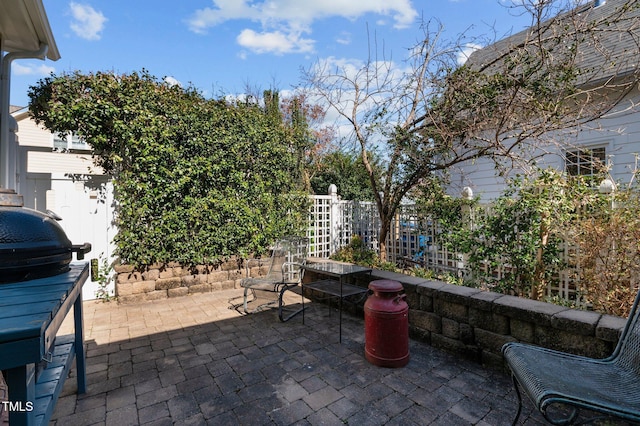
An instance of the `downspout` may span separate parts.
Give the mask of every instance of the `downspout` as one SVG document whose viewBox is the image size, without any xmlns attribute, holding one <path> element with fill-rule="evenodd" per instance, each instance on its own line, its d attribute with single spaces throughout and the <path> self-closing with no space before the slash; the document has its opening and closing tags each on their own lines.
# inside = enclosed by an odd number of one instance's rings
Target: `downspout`
<svg viewBox="0 0 640 426">
<path fill-rule="evenodd" d="M 0 188 L 11 189 L 15 186 L 15 176 L 10 176 L 12 168 L 10 167 L 9 142 L 9 129 L 11 64 L 14 59 L 45 59 L 48 49 L 48 44 L 41 43 L 39 49 L 35 51 L 20 51 L 12 52 L 0 57 L 1 66 L 0 67 Z"/>
</svg>

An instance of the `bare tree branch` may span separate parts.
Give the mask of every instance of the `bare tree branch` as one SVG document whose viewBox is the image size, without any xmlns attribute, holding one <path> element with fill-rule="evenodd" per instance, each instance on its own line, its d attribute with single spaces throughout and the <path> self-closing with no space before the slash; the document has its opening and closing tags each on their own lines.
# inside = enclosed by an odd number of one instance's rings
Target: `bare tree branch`
<svg viewBox="0 0 640 426">
<path fill-rule="evenodd" d="M 382 223 L 380 233 L 380 256 L 385 257 L 385 242 L 395 210 L 413 188 L 438 177 L 455 165 L 480 158 L 488 158 L 500 165 L 521 163 L 560 139 L 562 133 L 597 124 L 598 120 L 618 106 L 638 84 L 640 64 L 639 8 L 633 0 L 610 2 L 597 9 L 591 3 L 571 9 L 572 0 L 522 0 L 522 10 L 531 16 L 531 28 L 498 41 L 470 56 L 468 63 L 460 67 L 456 58 L 464 46 L 464 34 L 455 40 L 443 40 L 441 26 L 437 21 L 423 23 L 421 38 L 401 66 L 372 54 L 359 68 L 345 63 L 333 68 L 327 63 L 319 63 L 303 73 L 309 91 L 338 113 L 350 127 L 368 173 Z M 387 165 L 383 176 L 377 176 L 369 161 L 369 152 L 377 149 Z"/>
</svg>

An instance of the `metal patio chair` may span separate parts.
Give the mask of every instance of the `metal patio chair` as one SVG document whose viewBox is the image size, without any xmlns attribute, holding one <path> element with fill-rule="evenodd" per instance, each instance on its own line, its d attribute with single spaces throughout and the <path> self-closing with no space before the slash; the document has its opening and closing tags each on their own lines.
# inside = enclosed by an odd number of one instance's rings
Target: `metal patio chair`
<svg viewBox="0 0 640 426">
<path fill-rule="evenodd" d="M 580 409 L 586 409 L 599 413 L 597 417 L 580 422 L 589 422 L 604 418 L 611 417 L 640 422 L 640 331 L 639 292 L 635 300 L 624 330 L 612 355 L 603 359 L 593 359 L 520 343 L 508 343 L 503 346 L 503 355 L 511 371 L 519 405 L 513 424 L 517 422 L 522 410 L 522 399 L 518 386 L 524 391 L 548 422 L 555 425 L 569 425 L 577 421 Z"/>
<path fill-rule="evenodd" d="M 275 243 L 270 257 L 266 259 L 249 259 L 246 263 L 246 275 L 240 283 L 244 290 L 243 296 L 230 299 L 230 308 L 238 310 L 242 307 L 242 311 L 247 314 L 258 312 L 277 305 L 279 319 L 284 322 L 290 319 L 301 311 L 301 309 L 290 311 L 285 310 L 285 303 L 283 299 L 286 291 L 293 290 L 300 285 L 304 271 L 301 267 L 306 262 L 308 239 L 300 237 L 287 237 Z M 267 268 L 266 275 L 258 277 L 250 277 L 251 269 L 256 266 Z M 241 304 L 234 302 L 242 298 Z"/>
</svg>

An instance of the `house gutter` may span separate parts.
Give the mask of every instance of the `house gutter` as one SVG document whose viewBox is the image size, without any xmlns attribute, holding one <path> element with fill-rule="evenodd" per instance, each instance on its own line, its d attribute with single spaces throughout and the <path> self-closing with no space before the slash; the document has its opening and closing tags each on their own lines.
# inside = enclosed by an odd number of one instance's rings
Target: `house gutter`
<svg viewBox="0 0 640 426">
<path fill-rule="evenodd" d="M 0 54 L 0 188 L 11 189 L 16 189 L 15 165 L 10 168 L 10 160 L 12 156 L 10 154 L 9 122 L 10 112 L 10 93 L 11 65 L 13 60 L 18 59 L 38 59 L 45 60 L 49 47 L 47 44 L 41 43 L 39 49 L 34 51 L 17 51 L 8 53 L 2 57 Z"/>
</svg>

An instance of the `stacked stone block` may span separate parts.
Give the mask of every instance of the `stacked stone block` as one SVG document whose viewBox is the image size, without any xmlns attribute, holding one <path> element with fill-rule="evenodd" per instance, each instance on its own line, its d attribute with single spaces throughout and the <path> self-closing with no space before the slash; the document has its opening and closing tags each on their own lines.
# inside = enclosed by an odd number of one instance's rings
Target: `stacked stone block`
<svg viewBox="0 0 640 426">
<path fill-rule="evenodd" d="M 402 282 L 409 307 L 409 325 L 411 337 L 493 367 L 503 367 L 501 348 L 506 342 L 519 341 L 594 358 L 602 358 L 611 354 L 627 319 L 605 315 L 590 311 L 584 311 L 547 303 L 460 286 L 383 271 L 374 270 L 371 275 L 360 276 L 351 283 L 367 287 L 371 280 L 390 279 Z M 309 281 L 322 278 L 308 273 L 304 281 Z"/>
<path fill-rule="evenodd" d="M 131 265 L 119 265 L 114 267 L 116 274 L 116 294 L 120 303 L 127 303 L 176 297 L 219 290 L 238 288 L 240 284 L 240 280 L 246 276 L 245 262 L 241 259 L 233 258 L 215 265 L 200 265 L 193 267 L 185 267 L 177 263 L 160 264 L 147 266 L 141 271 L 135 270 Z M 258 276 L 266 273 L 265 266 L 255 266 L 249 272 L 251 276 Z"/>
</svg>

